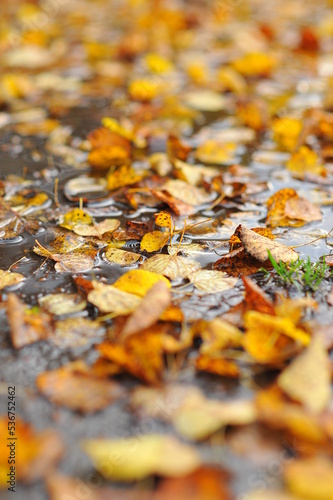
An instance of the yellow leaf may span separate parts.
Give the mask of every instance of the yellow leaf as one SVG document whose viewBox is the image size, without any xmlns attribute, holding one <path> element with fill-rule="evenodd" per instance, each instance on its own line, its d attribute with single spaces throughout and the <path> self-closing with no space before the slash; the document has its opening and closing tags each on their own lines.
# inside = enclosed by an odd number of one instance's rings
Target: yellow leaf
<svg viewBox="0 0 333 500">
<path fill-rule="evenodd" d="M 106 313 L 127 314 L 135 309 L 140 303 L 140 298 L 136 295 L 119 289 L 115 286 L 94 282 L 94 290 L 90 291 L 88 295 L 88 301 L 95 305 L 101 312 Z"/>
<path fill-rule="evenodd" d="M 298 150 L 293 153 L 291 157 L 286 164 L 286 167 L 296 175 L 303 178 L 306 173 L 309 173 L 317 175 L 325 175 L 326 171 L 324 167 L 321 163 L 319 156 L 312 150 L 307 146 L 301 146 Z"/>
<path fill-rule="evenodd" d="M 105 253 L 105 257 L 109 262 L 118 264 L 122 266 L 129 266 L 141 260 L 142 260 L 142 256 L 136 253 L 123 250 L 109 246 Z"/>
<path fill-rule="evenodd" d="M 142 239 L 140 245 L 140 250 L 142 251 L 144 250 L 148 252 L 155 252 L 161 249 L 168 243 L 170 236 L 169 232 L 154 231 L 145 234 Z"/>
<path fill-rule="evenodd" d="M 329 357 L 326 349 L 319 335 L 312 340 L 308 348 L 295 359 L 292 362 L 278 377 L 278 384 L 282 390 L 292 398 L 301 403 L 309 410 L 316 413 L 322 412 L 328 405 L 331 395 L 331 369 Z"/>
<path fill-rule="evenodd" d="M 119 189 L 119 188 L 134 184 L 141 180 L 143 177 L 143 175 L 135 171 L 132 166 L 124 165 L 118 168 L 114 171 L 111 171 L 107 176 L 108 189 L 113 190 Z"/>
<path fill-rule="evenodd" d="M 171 285 L 169 280 L 160 274 L 152 271 L 140 269 L 136 269 L 127 272 L 120 277 L 113 285 L 116 289 L 131 293 L 136 295 L 140 297 L 144 297 L 153 285 L 159 281 L 163 281 L 170 289 Z"/>
<path fill-rule="evenodd" d="M 304 500 L 332 500 L 333 496 L 333 466 L 331 461 L 327 458 L 319 456 L 299 459 L 287 464 L 284 474 L 285 480 L 291 492 Z"/>
<path fill-rule="evenodd" d="M 165 275 L 171 279 L 185 278 L 192 272 L 196 271 L 202 267 L 198 262 L 188 258 L 176 255 L 172 256 L 164 254 L 158 254 L 149 258 L 143 263 L 142 268 L 146 270 Z"/>
<path fill-rule="evenodd" d="M 154 214 L 155 222 L 155 224 L 161 227 L 165 227 L 169 228 L 169 231 L 172 232 L 173 223 L 172 218 L 170 213 L 165 211 L 162 211 L 157 214 Z"/>
<path fill-rule="evenodd" d="M 0 289 L 3 289 L 7 287 L 11 287 L 19 284 L 26 279 L 22 274 L 14 272 L 8 271 L 0 270 Z"/>
<path fill-rule="evenodd" d="M 144 59 L 146 64 L 148 68 L 152 73 L 159 74 L 163 74 L 169 72 L 173 69 L 173 65 L 171 61 L 160 55 L 155 53 L 150 53 L 146 55 Z"/>
<path fill-rule="evenodd" d="M 77 224 L 92 225 L 93 223 L 93 219 L 87 212 L 82 209 L 78 208 L 74 208 L 65 214 L 62 221 L 59 225 L 67 229 L 72 230 Z"/>
<path fill-rule="evenodd" d="M 121 481 L 130 481 L 139 480 L 147 476 L 154 474 L 164 476 L 177 477 L 188 474 L 200 466 L 201 461 L 199 456 L 195 449 L 187 445 L 181 443 L 171 436 L 152 434 L 150 435 L 143 435 L 125 439 L 108 440 L 104 439 L 88 440 L 83 442 L 83 448 L 93 461 L 96 468 L 106 477 Z"/>
<path fill-rule="evenodd" d="M 253 76 L 268 76 L 276 65 L 276 61 L 274 57 L 270 55 L 264 53 L 256 52 L 250 52 L 232 62 L 233 68 L 243 75 L 248 77 Z"/>
<path fill-rule="evenodd" d="M 150 101 L 154 99 L 154 98 L 158 96 L 161 90 L 161 84 L 152 80 L 146 79 L 139 80 L 135 80 L 131 82 L 128 88 L 128 92 L 130 96 L 133 100 L 142 101 Z"/>
<path fill-rule="evenodd" d="M 301 120 L 295 118 L 289 117 L 284 117 L 282 118 L 276 118 L 273 122 L 272 126 L 273 138 L 281 148 L 288 151 L 292 151 L 296 148 L 298 140 L 302 130 L 303 126 Z"/>
</svg>

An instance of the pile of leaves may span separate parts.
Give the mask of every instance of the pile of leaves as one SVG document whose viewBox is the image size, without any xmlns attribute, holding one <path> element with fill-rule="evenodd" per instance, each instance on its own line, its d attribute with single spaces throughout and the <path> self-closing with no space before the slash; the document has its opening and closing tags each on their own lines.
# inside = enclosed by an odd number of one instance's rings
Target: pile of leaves
<svg viewBox="0 0 333 500">
<path fill-rule="evenodd" d="M 174 2 L 146 0 L 106 1 L 73 0 L 69 2 L 14 2 L 6 6 L 0 24 L 0 164 L 0 310 L 9 325 L 2 337 L 3 363 L 22 363 L 38 345 L 62 354 L 42 369 L 35 367 L 13 381 L 25 395 L 45 404 L 54 417 L 42 431 L 38 415 L 17 418 L 17 481 L 34 494 L 36 483 L 49 499 L 80 498 L 84 487 L 89 499 L 233 499 L 238 492 L 251 500 L 331 499 L 333 495 L 332 364 L 329 356 L 333 347 L 332 281 L 333 127 L 332 75 L 333 17 L 325 0 L 304 7 L 302 1 L 270 3 L 268 11 L 263 2 Z M 98 429 L 98 438 L 82 431 L 79 443 L 83 469 L 63 473 L 62 463 L 73 463 L 73 452 L 57 422 L 66 414 L 71 427 L 111 408 L 120 408 L 124 417 L 138 421 L 141 431 L 115 434 L 111 412 L 107 428 Z M 8 454 L 4 437 L 0 441 L 0 488 L 7 488 Z M 8 419 L 5 413 L 0 418 L 0 436 L 6 436 Z M 82 479 L 89 468 L 96 473 L 97 484 Z M 243 463 L 257 472 L 247 477 Z M 230 395 L 222 387 L 233 387 Z"/>
</svg>

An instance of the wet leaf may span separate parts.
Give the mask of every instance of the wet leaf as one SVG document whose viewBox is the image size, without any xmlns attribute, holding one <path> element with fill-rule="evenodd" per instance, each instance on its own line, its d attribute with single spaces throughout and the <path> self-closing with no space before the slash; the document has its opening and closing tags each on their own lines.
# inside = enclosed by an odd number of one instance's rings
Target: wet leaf
<svg viewBox="0 0 333 500">
<path fill-rule="evenodd" d="M 108 187 L 111 191 L 127 186 L 132 185 L 140 181 L 144 176 L 136 171 L 135 171 L 133 167 L 125 165 L 122 165 L 114 171 L 111 171 L 107 176 Z M 111 161 L 110 165 L 113 163 Z"/>
<path fill-rule="evenodd" d="M 53 330 L 53 325 L 51 317 L 46 313 L 40 311 L 33 308 L 31 309 L 27 308 L 20 300 L 17 296 L 12 293 L 8 295 L 7 306 L 7 313 L 10 331 L 11 340 L 14 348 L 18 349 L 24 346 L 47 338 Z"/>
<path fill-rule="evenodd" d="M 299 197 L 296 191 L 290 188 L 285 188 L 278 191 L 267 200 L 268 212 L 266 222 L 273 227 L 280 226 L 294 226 L 298 227 L 303 225 L 308 222 L 319 220 L 322 218 L 320 209 L 303 197 Z"/>
<path fill-rule="evenodd" d="M 82 362 L 78 361 L 60 368 L 56 370 L 44 372 L 37 377 L 36 384 L 39 391 L 49 400 L 56 405 L 64 406 L 72 410 L 84 413 L 99 411 L 124 395 L 124 391 L 118 383 L 101 378 L 96 377 L 89 373 L 88 367 Z"/>
<path fill-rule="evenodd" d="M 156 323 L 162 314 L 170 304 L 171 300 L 171 296 L 169 288 L 163 281 L 157 281 L 148 291 L 138 307 L 128 318 L 121 332 L 121 338 L 123 339 L 149 327 Z"/>
<path fill-rule="evenodd" d="M 169 280 L 163 276 L 158 272 L 142 269 L 138 269 L 129 271 L 124 274 L 114 283 L 114 287 L 125 292 L 131 293 L 141 297 L 145 296 L 147 293 L 157 282 L 162 281 L 167 287 L 171 287 Z"/>
<path fill-rule="evenodd" d="M 200 500 L 204 498 L 211 500 L 232 500 L 232 495 L 228 485 L 229 478 L 229 474 L 222 469 L 205 466 L 198 469 L 191 474 L 181 478 L 170 478 L 162 481 L 153 497 L 156 500 L 168 500 L 171 498 L 186 500 Z"/>
<path fill-rule="evenodd" d="M 98 350 L 102 356 L 111 361 L 123 370 L 144 381 L 150 384 L 159 384 L 162 378 L 164 364 L 162 356 L 163 352 L 163 345 L 162 338 L 154 332 L 142 332 L 128 336 L 122 344 L 106 342 L 98 346 Z"/>
<path fill-rule="evenodd" d="M 287 465 L 284 474 L 285 481 L 291 492 L 299 497 L 309 500 L 326 500 L 330 499 L 332 495 L 333 477 L 333 467 L 331 461 L 324 457 L 310 457 L 308 458 L 298 459 Z"/>
<path fill-rule="evenodd" d="M 298 260 L 299 256 L 294 250 L 258 234 L 242 225 L 240 231 L 240 238 L 247 253 L 248 253 L 260 262 L 265 262 L 268 258 L 268 250 L 277 262 L 289 263 Z"/>
<path fill-rule="evenodd" d="M 189 274 L 201 268 L 200 264 L 198 262 L 188 258 L 176 255 L 172 256 L 163 254 L 159 254 L 151 257 L 146 260 L 142 265 L 142 269 L 147 270 L 151 272 L 162 274 L 168 277 L 172 280 L 179 278 L 185 278 L 189 276 Z"/>
<path fill-rule="evenodd" d="M 198 270 L 188 275 L 189 280 L 195 287 L 200 293 L 216 293 L 225 291 L 235 287 L 237 282 L 237 278 L 233 278 L 229 277 L 227 273 L 224 273 L 220 271 L 202 270 Z"/>
<path fill-rule="evenodd" d="M 42 297 L 38 300 L 39 305 L 44 309 L 50 313 L 59 316 L 69 314 L 74 314 L 81 311 L 85 309 L 86 305 L 86 301 L 78 294 L 71 294 L 60 293 L 56 294 L 49 294 Z"/>
<path fill-rule="evenodd" d="M 50 340 L 56 345 L 64 349 L 71 347 L 76 347 L 94 344 L 98 342 L 105 337 L 105 328 L 100 324 L 87 318 L 77 317 L 79 318 L 69 318 L 57 321 L 55 324 L 54 330 L 50 335 Z"/>
<path fill-rule="evenodd" d="M 101 469 L 104 475 L 110 478 L 120 481 L 129 481 L 138 480 L 150 475 L 155 474 L 160 476 L 179 477 L 190 473 L 199 467 L 201 463 L 199 456 L 193 447 L 181 443 L 171 436 L 166 436 L 153 434 L 124 439 L 112 440 L 101 439 L 99 440 L 87 440 L 82 443 L 82 447 L 92 460 L 97 470 Z M 115 454 L 120 454 L 122 461 L 109 459 Z"/>
<path fill-rule="evenodd" d="M 136 295 L 122 290 L 112 285 L 106 285 L 102 283 L 93 282 L 94 289 L 88 293 L 88 301 L 95 305 L 102 313 L 106 313 L 127 314 L 134 310 L 140 303 L 140 298 Z"/>
<path fill-rule="evenodd" d="M 0 268 L 0 289 L 3 289 L 9 287 L 13 287 L 18 285 L 23 282 L 26 278 L 22 274 L 14 272 L 2 270 Z"/>
<path fill-rule="evenodd" d="M 154 232 L 146 233 L 143 237 L 140 246 L 140 250 L 149 252 L 149 253 L 158 251 L 162 249 L 168 242 L 170 238 L 170 232 L 152 231 Z"/>
<path fill-rule="evenodd" d="M 110 263 L 114 263 L 118 264 L 122 266 L 129 266 L 141 261 L 142 260 L 142 256 L 136 253 L 127 251 L 109 246 L 105 253 L 105 257 Z"/>
<path fill-rule="evenodd" d="M 296 358 L 292 362 L 281 374 L 278 379 L 279 387 L 292 398 L 301 403 L 309 410 L 317 413 L 323 411 L 328 405 L 331 395 L 331 370 L 329 358 L 327 351 L 323 344 L 323 342 L 319 336 L 315 336 L 307 349 Z"/>
<path fill-rule="evenodd" d="M 20 481 L 26 484 L 33 483 L 47 477 L 62 457 L 64 452 L 64 446 L 58 432 L 48 429 L 38 433 L 29 423 L 24 422 L 18 415 L 16 418 L 15 435 L 16 439 L 20 444 L 20 454 L 16 455 L 15 468 L 15 477 Z M 7 446 L 9 441 L 2 439 L 0 445 L 0 489 L 12 486 L 7 483 L 10 470 L 10 465 L 8 462 L 8 450 L 10 450 Z M 10 421 L 6 417 L 2 416 L 0 420 L 0 429 L 1 435 L 7 435 Z"/>
</svg>

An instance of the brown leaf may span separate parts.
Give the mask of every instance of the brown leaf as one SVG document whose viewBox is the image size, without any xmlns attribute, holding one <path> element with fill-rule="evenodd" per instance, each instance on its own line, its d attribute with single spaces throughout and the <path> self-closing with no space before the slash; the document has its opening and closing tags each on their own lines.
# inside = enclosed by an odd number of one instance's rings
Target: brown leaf
<svg viewBox="0 0 333 500">
<path fill-rule="evenodd" d="M 64 406 L 72 410 L 84 413 L 96 412 L 106 407 L 114 401 L 122 397 L 124 393 L 120 385 L 110 380 L 96 377 L 90 374 L 87 366 L 83 362 L 77 361 L 56 370 L 44 372 L 37 377 L 36 382 L 37 387 L 40 392 L 55 405 Z"/>
<path fill-rule="evenodd" d="M 240 230 L 240 237 L 246 252 L 262 263 L 267 261 L 268 257 L 268 250 L 270 251 L 274 259 L 279 262 L 289 263 L 298 260 L 299 256 L 294 250 L 260 235 L 249 229 L 241 225 Z"/>
<path fill-rule="evenodd" d="M 156 323 L 162 314 L 169 305 L 171 301 L 171 294 L 169 289 L 163 281 L 157 281 L 149 290 L 135 311 L 131 314 L 127 320 L 121 333 L 121 338 L 123 339 L 140 331 L 151 326 Z"/>
<path fill-rule="evenodd" d="M 26 307 L 15 294 L 9 294 L 7 302 L 7 311 L 11 340 L 14 348 L 18 349 L 26 345 L 31 344 L 40 340 L 45 339 L 53 332 L 53 322 L 51 316 L 44 312 L 39 311 L 36 312 Z"/>
<path fill-rule="evenodd" d="M 269 314 L 275 315 L 275 311 L 274 306 L 272 302 L 268 296 L 254 281 L 247 277 L 242 276 L 242 280 L 245 288 L 245 302 L 247 310 L 253 310 L 264 313 Z"/>
</svg>

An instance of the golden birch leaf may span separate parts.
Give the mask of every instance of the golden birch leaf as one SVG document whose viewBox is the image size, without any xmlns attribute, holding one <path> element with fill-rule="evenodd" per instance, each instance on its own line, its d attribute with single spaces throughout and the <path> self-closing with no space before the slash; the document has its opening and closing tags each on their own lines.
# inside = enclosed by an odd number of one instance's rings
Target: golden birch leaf
<svg viewBox="0 0 333 500">
<path fill-rule="evenodd" d="M 143 237 L 141 241 L 140 248 L 141 251 L 154 252 L 161 250 L 168 242 L 170 237 L 170 232 L 155 231 L 151 231 L 153 232 L 146 233 Z"/>
<path fill-rule="evenodd" d="M 136 263 L 142 260 L 142 256 L 136 253 L 112 247 L 109 247 L 105 253 L 105 257 L 108 262 L 118 264 L 122 266 L 129 266 Z"/>
</svg>

